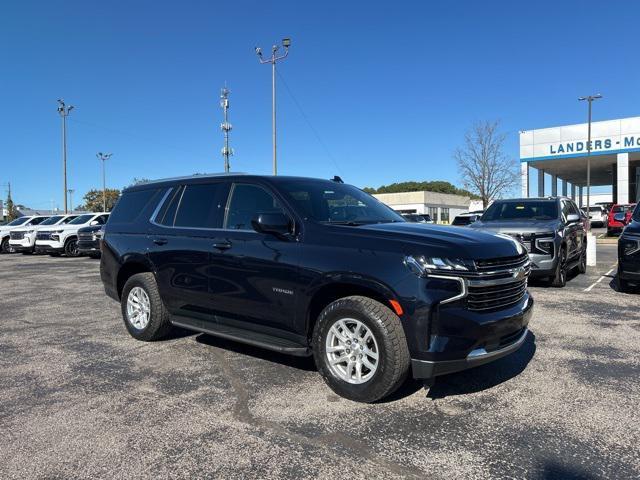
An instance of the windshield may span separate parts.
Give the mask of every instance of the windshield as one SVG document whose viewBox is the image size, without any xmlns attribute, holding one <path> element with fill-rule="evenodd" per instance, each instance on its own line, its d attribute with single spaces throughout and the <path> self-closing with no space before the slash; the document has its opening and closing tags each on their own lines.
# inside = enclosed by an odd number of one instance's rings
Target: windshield
<svg viewBox="0 0 640 480">
<path fill-rule="evenodd" d="M 88 214 L 84 215 L 81 215 L 77 217 L 68 223 L 70 225 L 74 225 L 83 224 L 88 222 L 95 216 L 92 214 Z"/>
<path fill-rule="evenodd" d="M 77 218 L 77 215 L 73 215 L 65 218 L 61 223 L 61 225 L 64 225 L 69 223 L 76 218 Z"/>
<path fill-rule="evenodd" d="M 631 209 L 632 207 L 632 205 L 617 205 L 612 209 L 613 213 L 625 213 Z"/>
<path fill-rule="evenodd" d="M 63 218 L 63 216 L 59 215 L 61 216 L 54 216 L 50 217 L 42 222 L 40 225 L 52 225 L 56 224 L 59 220 Z"/>
<path fill-rule="evenodd" d="M 640 204 L 637 204 L 632 216 L 634 221 L 640 221 Z"/>
<path fill-rule="evenodd" d="M 482 221 L 518 220 L 549 220 L 558 218 L 558 209 L 556 201 L 526 201 L 520 202 L 506 201 L 508 202 L 495 201 L 482 216 Z"/>
<path fill-rule="evenodd" d="M 31 217 L 21 217 L 14 220 L 7 224 L 7 226 L 16 226 L 21 225 L 28 221 Z"/>
<path fill-rule="evenodd" d="M 305 217 L 320 222 L 350 224 L 404 222 L 403 217 L 381 202 L 370 195 L 353 186 L 329 181 L 285 181 L 280 184 L 292 202 Z"/>
</svg>

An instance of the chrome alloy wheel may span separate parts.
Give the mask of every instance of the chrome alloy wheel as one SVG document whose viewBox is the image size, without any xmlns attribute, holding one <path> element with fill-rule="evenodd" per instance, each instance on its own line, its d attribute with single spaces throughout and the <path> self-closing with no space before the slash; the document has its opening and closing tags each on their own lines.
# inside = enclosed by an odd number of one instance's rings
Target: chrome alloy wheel
<svg viewBox="0 0 640 480">
<path fill-rule="evenodd" d="M 362 384 L 371 379 L 377 370 L 379 362 L 379 350 L 375 337 L 368 327 L 358 320 L 350 318 L 338 319 L 331 327 L 326 338 L 325 350 L 330 368 L 335 376 L 346 382 L 353 384 Z"/>
<path fill-rule="evenodd" d="M 139 330 L 143 330 L 149 323 L 151 314 L 150 300 L 145 290 L 140 287 L 135 287 L 130 290 L 127 299 L 127 319 L 133 327 Z"/>
</svg>

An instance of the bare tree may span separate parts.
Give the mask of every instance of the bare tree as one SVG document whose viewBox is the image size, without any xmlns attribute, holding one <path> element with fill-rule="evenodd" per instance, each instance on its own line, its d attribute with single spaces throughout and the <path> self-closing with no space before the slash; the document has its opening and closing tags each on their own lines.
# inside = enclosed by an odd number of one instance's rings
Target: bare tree
<svg viewBox="0 0 640 480">
<path fill-rule="evenodd" d="M 499 121 L 483 121 L 475 124 L 465 134 L 464 145 L 454 151 L 454 157 L 458 165 L 460 175 L 466 188 L 480 196 L 486 209 L 490 202 L 508 192 L 519 181 L 519 174 L 516 163 L 505 155 L 503 148 L 506 135 L 498 131 Z"/>
</svg>

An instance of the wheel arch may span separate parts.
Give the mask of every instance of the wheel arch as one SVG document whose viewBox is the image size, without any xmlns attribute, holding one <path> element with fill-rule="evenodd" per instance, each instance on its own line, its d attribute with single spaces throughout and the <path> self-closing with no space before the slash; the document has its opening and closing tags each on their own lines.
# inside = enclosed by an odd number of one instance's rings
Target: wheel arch
<svg viewBox="0 0 640 480">
<path fill-rule="evenodd" d="M 154 271 L 152 266 L 146 258 L 142 256 L 136 256 L 126 260 L 119 269 L 118 272 L 116 282 L 116 289 L 118 297 L 120 299 L 125 284 L 128 279 L 135 274 L 148 272 L 153 273 Z"/>
<path fill-rule="evenodd" d="M 360 277 L 350 277 L 341 275 L 337 278 L 333 278 L 314 289 L 306 309 L 305 322 L 306 334 L 308 338 L 311 338 L 312 332 L 319 315 L 326 306 L 338 299 L 356 295 L 370 298 L 379 302 L 386 306 L 393 312 L 399 314 L 391 302 L 397 302 L 397 296 L 389 287 L 374 280 L 370 280 Z"/>
</svg>

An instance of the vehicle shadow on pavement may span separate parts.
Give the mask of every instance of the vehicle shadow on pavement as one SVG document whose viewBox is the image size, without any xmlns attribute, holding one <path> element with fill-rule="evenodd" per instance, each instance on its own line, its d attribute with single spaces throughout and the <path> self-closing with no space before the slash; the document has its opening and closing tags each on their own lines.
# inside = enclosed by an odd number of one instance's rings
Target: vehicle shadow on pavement
<svg viewBox="0 0 640 480">
<path fill-rule="evenodd" d="M 544 468 L 540 478 L 546 480 L 595 480 L 600 477 L 590 474 L 582 470 L 578 470 L 574 468 L 557 464 L 558 463 L 549 462 L 544 465 Z"/>
<path fill-rule="evenodd" d="M 513 378 L 523 372 L 533 357 L 536 351 L 535 336 L 530 330 L 524 343 L 517 351 L 505 357 L 481 366 L 460 372 L 442 376 L 436 378 L 434 383 L 429 390 L 427 397 L 434 400 L 450 396 L 474 393 L 492 388 Z"/>
<path fill-rule="evenodd" d="M 202 333 L 197 335 L 196 340 L 199 343 L 259 359 L 306 371 L 317 371 L 313 357 L 298 357 L 284 354 L 226 339 Z"/>
</svg>

